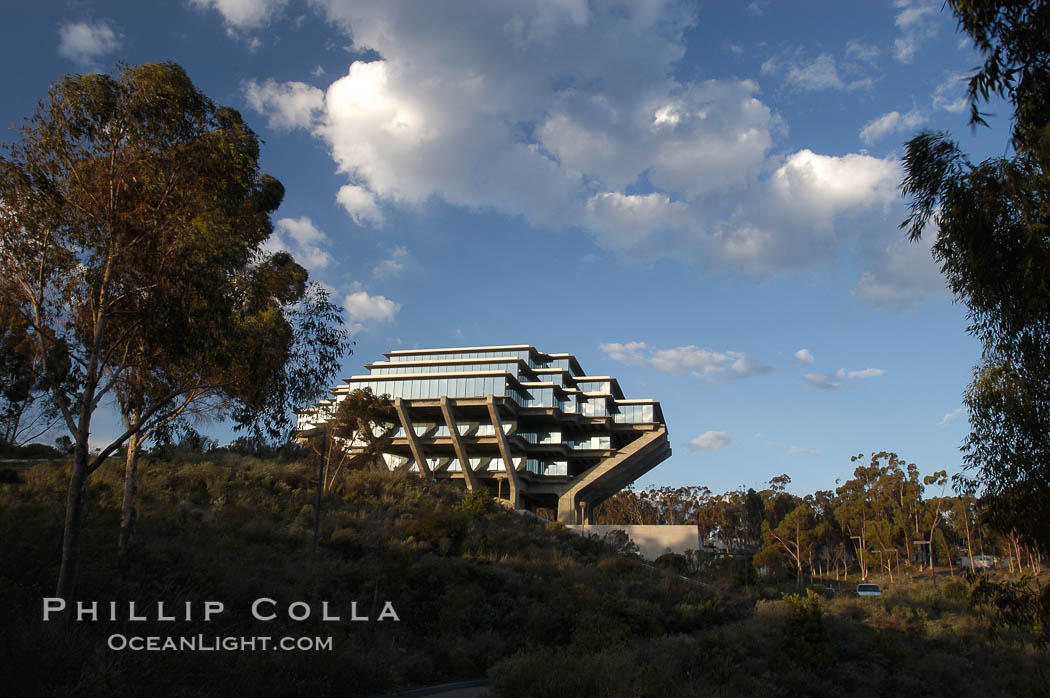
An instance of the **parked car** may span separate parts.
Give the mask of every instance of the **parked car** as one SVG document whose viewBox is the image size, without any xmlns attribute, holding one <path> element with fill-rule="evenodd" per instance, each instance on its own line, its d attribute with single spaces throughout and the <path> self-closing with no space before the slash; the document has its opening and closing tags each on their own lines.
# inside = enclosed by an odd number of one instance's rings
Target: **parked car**
<svg viewBox="0 0 1050 698">
<path fill-rule="evenodd" d="M 856 594 L 859 596 L 872 596 L 876 597 L 881 596 L 881 590 L 879 586 L 875 584 L 865 583 L 856 585 Z"/>
</svg>

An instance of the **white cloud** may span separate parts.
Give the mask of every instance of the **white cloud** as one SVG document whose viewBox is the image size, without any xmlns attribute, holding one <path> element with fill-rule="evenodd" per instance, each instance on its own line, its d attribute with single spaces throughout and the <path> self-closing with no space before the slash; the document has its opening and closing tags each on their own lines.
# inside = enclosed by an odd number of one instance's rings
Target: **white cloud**
<svg viewBox="0 0 1050 698">
<path fill-rule="evenodd" d="M 314 245 L 318 243 L 326 241 L 326 236 L 314 226 L 311 220 L 307 217 L 302 217 L 297 219 L 287 218 L 279 219 L 276 224 L 277 229 L 286 232 L 301 245 Z"/>
<path fill-rule="evenodd" d="M 59 55 L 85 67 L 94 67 L 97 60 L 120 48 L 122 38 L 106 20 L 93 23 L 85 22 L 67 22 L 59 25 L 59 42 L 58 51 Z"/>
<path fill-rule="evenodd" d="M 850 91 L 861 90 L 870 90 L 875 85 L 875 80 L 869 77 L 869 78 L 856 79 L 847 84 L 846 89 Z"/>
<path fill-rule="evenodd" d="M 389 256 L 381 261 L 373 268 L 372 275 L 378 280 L 382 280 L 394 277 L 402 272 L 409 255 L 408 249 L 400 245 L 394 247 L 391 251 Z"/>
<path fill-rule="evenodd" d="M 789 66 L 784 81 L 789 85 L 805 91 L 817 91 L 827 89 L 839 89 L 844 86 L 838 72 L 835 60 L 830 54 L 822 54 L 810 62 Z"/>
<path fill-rule="evenodd" d="M 801 48 L 785 51 L 766 60 L 760 68 L 762 74 L 782 76 L 785 84 L 790 87 L 805 92 L 811 92 L 829 89 L 840 89 L 844 87 L 844 83 L 840 75 L 836 61 L 830 54 L 823 53 L 812 60 L 805 56 L 805 50 Z"/>
<path fill-rule="evenodd" d="M 834 258 L 842 247 L 842 234 L 847 230 L 856 233 L 880 221 L 884 227 L 896 231 L 895 221 L 887 215 L 900 205 L 897 187 L 901 179 L 901 168 L 896 160 L 853 154 L 837 157 L 817 154 L 807 149 L 790 155 L 734 215 L 722 222 L 710 237 L 702 241 L 713 265 L 738 269 L 761 275 L 776 271 L 811 267 Z"/>
<path fill-rule="evenodd" d="M 894 56 L 899 62 L 907 64 L 912 62 L 917 51 L 923 42 L 935 36 L 937 32 L 937 26 L 935 20 L 940 8 L 940 3 L 935 0 L 896 0 L 893 5 L 900 10 L 894 19 L 900 35 L 894 41 Z"/>
<path fill-rule="evenodd" d="M 876 61 L 881 52 L 877 46 L 866 43 L 856 39 L 848 41 L 846 45 L 846 55 L 850 58 L 872 64 Z"/>
<path fill-rule="evenodd" d="M 347 316 L 347 328 L 352 332 L 357 332 L 368 326 L 383 323 L 393 322 L 401 307 L 399 304 L 381 295 L 371 295 L 361 289 L 347 295 L 342 305 Z"/>
<path fill-rule="evenodd" d="M 669 252 L 669 237 L 666 232 L 681 226 L 690 215 L 687 205 L 677 202 L 671 202 L 667 194 L 655 193 L 644 195 L 626 195 L 615 192 L 605 192 L 591 197 L 586 203 L 587 219 L 591 227 L 597 231 L 605 247 L 625 255 L 630 255 L 632 251 L 643 250 L 646 257 L 660 256 Z"/>
<path fill-rule="evenodd" d="M 342 205 L 357 225 L 362 226 L 370 225 L 381 228 L 385 221 L 384 217 L 378 206 L 375 195 L 363 187 L 349 184 L 341 187 L 337 193 L 336 198 L 337 202 Z"/>
<path fill-rule="evenodd" d="M 327 242 L 327 238 L 324 233 L 317 229 L 309 218 L 305 216 L 297 219 L 289 218 L 279 219 L 275 225 L 275 233 L 277 240 L 272 244 L 283 243 L 284 236 L 290 236 L 295 242 L 294 249 L 289 250 L 297 260 L 308 269 L 312 270 L 326 267 L 331 261 L 331 257 L 327 251 L 322 248 L 322 244 Z"/>
<path fill-rule="evenodd" d="M 708 431 L 691 440 L 689 444 L 691 450 L 706 450 L 711 451 L 724 449 L 731 443 L 732 439 L 729 433 L 721 431 Z"/>
<path fill-rule="evenodd" d="M 842 387 L 845 381 L 862 379 L 880 376 L 886 373 L 885 369 L 869 368 L 858 370 L 848 370 L 841 368 L 831 373 L 807 373 L 802 376 L 803 380 L 814 387 L 825 390 L 836 390 Z"/>
<path fill-rule="evenodd" d="M 950 73 L 943 82 L 936 87 L 932 99 L 933 108 L 955 113 L 961 113 L 969 107 L 969 100 L 967 94 L 967 75 L 960 73 Z"/>
<path fill-rule="evenodd" d="M 821 456 L 822 454 L 820 451 L 795 445 L 791 445 L 786 448 L 786 453 L 790 455 L 796 455 L 800 454 L 805 455 L 810 455 Z"/>
<path fill-rule="evenodd" d="M 836 380 L 845 376 L 840 376 L 838 372 L 827 374 L 822 374 L 813 372 L 804 374 L 803 379 L 812 386 L 818 388 L 828 390 L 835 390 L 842 386 L 841 380 Z"/>
<path fill-rule="evenodd" d="M 261 28 L 270 22 L 286 5 L 288 0 L 189 0 L 192 4 L 202 9 L 215 9 L 222 15 L 227 25 L 242 30 L 251 30 Z"/>
<path fill-rule="evenodd" d="M 866 369 L 856 370 L 846 372 L 846 377 L 850 379 L 860 379 L 880 376 L 886 374 L 886 369 L 867 368 Z"/>
<path fill-rule="evenodd" d="M 276 221 L 273 234 L 261 245 L 261 251 L 267 255 L 282 251 L 288 252 L 302 265 L 312 272 L 328 266 L 331 261 L 331 256 L 323 246 L 327 241 L 325 234 L 316 228 L 308 217 L 295 218 L 283 218 Z M 334 290 L 329 288 L 330 293 Z"/>
<path fill-rule="evenodd" d="M 958 420 L 958 419 L 966 414 L 966 408 L 960 407 L 945 414 L 939 422 L 939 426 L 944 427 Z"/>
<path fill-rule="evenodd" d="M 625 344 L 617 343 L 600 344 L 600 349 L 612 359 L 628 364 L 645 366 L 667 374 L 688 374 L 707 381 L 725 378 L 742 378 L 770 372 L 770 368 L 762 365 L 746 354 L 734 351 L 714 352 L 691 345 L 669 349 L 652 349 L 644 342 L 630 342 Z"/>
<path fill-rule="evenodd" d="M 694 7 L 677 3 L 630 3 L 612 8 L 599 3 L 471 2 L 452 0 L 439 11 L 422 11 L 416 2 L 351 3 L 340 0 L 316 0 L 311 5 L 352 39 L 356 55 L 373 52 L 332 79 L 323 95 L 305 83 L 248 82 L 245 98 L 276 127 L 306 129 L 327 146 L 339 172 L 347 178 L 335 197 L 358 226 L 383 226 L 387 207 L 417 208 L 437 199 L 454 206 L 518 216 L 531 225 L 584 229 L 602 247 L 638 264 L 669 256 L 708 268 L 729 269 L 761 276 L 825 265 L 874 231 L 895 229 L 904 212 L 896 189 L 901 177 L 899 162 L 860 154 L 823 155 L 806 149 L 775 156 L 775 138 L 784 129 L 752 80 L 685 80 L 672 77 L 686 49 L 683 34 L 695 20 Z M 834 58 L 823 53 L 813 60 L 790 57 L 771 67 L 801 90 L 844 86 Z"/>
<path fill-rule="evenodd" d="M 808 365 L 813 363 L 814 357 L 812 353 L 806 348 L 803 348 L 794 353 L 794 358 L 800 363 Z"/>
<path fill-rule="evenodd" d="M 862 128 L 859 134 L 861 140 L 870 145 L 892 133 L 909 132 L 925 121 L 925 117 L 917 109 L 903 115 L 896 111 L 889 112 L 871 121 Z"/>
<path fill-rule="evenodd" d="M 948 296 L 945 281 L 930 251 L 936 236 L 931 234 L 924 235 L 919 242 L 911 243 L 898 231 L 880 246 L 874 246 L 865 252 L 866 267 L 851 291 L 852 295 L 885 310 L 898 313 L 910 310 L 921 300 Z"/>
<path fill-rule="evenodd" d="M 260 84 L 253 80 L 243 83 L 242 90 L 249 105 L 256 111 L 267 116 L 269 127 L 277 129 L 308 128 L 312 126 L 318 113 L 323 109 L 324 93 L 320 89 L 301 82 L 276 83 L 271 78 Z"/>
</svg>

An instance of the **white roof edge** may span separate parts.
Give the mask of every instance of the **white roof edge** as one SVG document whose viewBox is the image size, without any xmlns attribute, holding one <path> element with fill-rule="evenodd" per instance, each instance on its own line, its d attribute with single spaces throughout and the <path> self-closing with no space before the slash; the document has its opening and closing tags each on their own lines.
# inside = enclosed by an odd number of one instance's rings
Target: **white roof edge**
<svg viewBox="0 0 1050 698">
<path fill-rule="evenodd" d="M 380 361 L 365 363 L 365 367 L 381 366 L 385 368 L 416 364 L 447 364 L 455 362 L 467 363 L 478 362 L 505 363 L 503 362 L 521 362 L 525 360 L 512 356 L 506 356 L 502 357 L 465 357 L 453 359 L 421 359 L 417 361 Z"/>
<path fill-rule="evenodd" d="M 404 379 L 415 379 L 435 377 L 440 378 L 452 378 L 483 375 L 488 376 L 501 376 L 512 375 L 505 371 L 463 371 L 465 372 L 445 373 L 411 373 L 379 375 L 370 375 L 368 374 L 356 375 L 343 380 L 348 383 L 353 382 L 363 382 L 372 380 L 381 381 Z"/>
<path fill-rule="evenodd" d="M 496 345 L 484 346 L 462 347 L 441 347 L 425 349 L 395 350 L 385 353 L 386 356 L 395 355 L 430 353 L 449 353 L 467 351 L 494 350 L 527 349 L 536 349 L 531 345 L 523 344 L 517 345 Z"/>
</svg>

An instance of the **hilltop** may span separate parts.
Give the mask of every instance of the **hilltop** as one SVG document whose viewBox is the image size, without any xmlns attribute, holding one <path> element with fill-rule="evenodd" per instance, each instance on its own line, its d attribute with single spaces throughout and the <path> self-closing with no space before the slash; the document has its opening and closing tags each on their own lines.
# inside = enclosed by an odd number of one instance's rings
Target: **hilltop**
<svg viewBox="0 0 1050 698">
<path fill-rule="evenodd" d="M 504 509 L 485 496 L 392 473 L 354 472 L 323 503 L 317 552 L 313 552 L 315 472 L 309 463 L 226 455 L 151 462 L 141 472 L 139 521 L 131 556 L 122 563 L 116 554 L 123 473 L 116 462 L 105 465 L 88 488 L 84 555 L 77 598 L 98 601 L 104 618 L 110 601 L 120 601 L 116 621 L 42 622 L 42 599 L 53 595 L 68 467 L 59 460 L 6 471 L 0 490 L 0 611 L 8 643 L 1 669 L 15 695 L 372 695 L 448 681 L 489 678 L 492 695 L 569 696 L 824 694 L 828 692 L 1040 695 L 1049 663 L 1022 632 L 992 640 L 983 617 L 968 608 L 966 584 L 948 577 L 896 584 L 880 600 L 857 599 L 845 592 L 823 597 L 772 581 L 745 585 L 739 561 L 727 558 L 692 567 L 671 556 L 651 565 L 626 553 L 620 541 L 578 537 L 558 525 Z M 106 647 L 112 636 L 253 636 L 331 638 L 331 648 L 297 651 L 116 651 Z M 277 616 L 265 622 L 252 617 L 251 606 L 259 598 L 274 600 L 261 607 Z M 220 601 L 226 610 L 205 623 L 200 616 L 205 601 Z M 293 602 L 303 602 L 312 614 L 298 623 L 287 616 Z M 152 619 L 133 622 L 122 609 L 131 600 Z M 176 616 L 174 621 L 156 621 L 158 600 Z M 398 617 L 379 620 L 388 601 Z M 341 621 L 322 620 L 324 609 Z"/>
</svg>

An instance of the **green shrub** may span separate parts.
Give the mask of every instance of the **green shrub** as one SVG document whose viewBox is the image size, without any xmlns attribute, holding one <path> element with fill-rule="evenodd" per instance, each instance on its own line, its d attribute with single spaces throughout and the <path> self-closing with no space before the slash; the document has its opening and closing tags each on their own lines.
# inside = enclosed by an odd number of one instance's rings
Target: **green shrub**
<svg viewBox="0 0 1050 698">
<path fill-rule="evenodd" d="M 477 489 L 468 492 L 461 502 L 460 507 L 466 512 L 481 516 L 490 513 L 494 511 L 495 505 L 490 494 L 485 489 Z"/>
<path fill-rule="evenodd" d="M 784 646 L 791 658 L 806 666 L 827 665 L 831 660 L 827 634 L 824 624 L 820 596 L 811 589 L 807 589 L 805 597 L 798 594 L 785 594 L 783 598 L 789 608 L 788 621 Z"/>
</svg>

